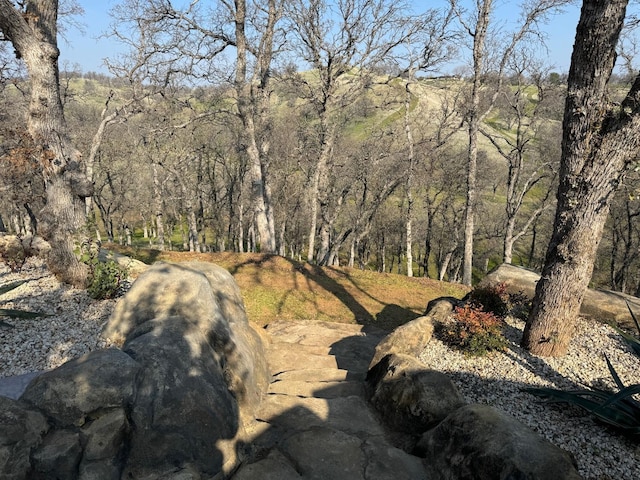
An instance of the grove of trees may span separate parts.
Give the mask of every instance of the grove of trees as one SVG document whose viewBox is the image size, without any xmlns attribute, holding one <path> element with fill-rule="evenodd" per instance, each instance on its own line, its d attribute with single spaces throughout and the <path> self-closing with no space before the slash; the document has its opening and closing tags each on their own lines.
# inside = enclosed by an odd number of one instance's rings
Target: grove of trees
<svg viewBox="0 0 640 480">
<path fill-rule="evenodd" d="M 536 354 L 562 355 L 585 287 L 590 283 L 633 294 L 640 293 L 640 208 L 634 163 L 639 149 L 637 92 L 640 82 L 632 75 L 612 76 L 617 49 L 629 52 L 620 41 L 628 2 L 585 0 L 569 75 L 548 66 L 541 28 L 568 1 L 540 0 L 522 2 L 521 15 L 510 29 L 495 19 L 497 5 L 491 0 L 443 2 L 444 8 L 415 12 L 407 2 L 390 0 L 221 0 L 178 2 L 166 0 L 121 0 L 112 8 L 112 28 L 106 33 L 123 44 L 125 53 L 104 59 L 110 74 L 64 71 L 58 66 L 57 31 L 60 22 L 79 9 L 74 1 L 32 0 L 22 2 L 0 1 L 0 97 L 0 167 L 0 231 L 42 235 L 51 243 L 50 267 L 66 281 L 80 285 L 88 272 L 73 251 L 90 239 L 164 249 L 274 253 L 326 266 L 342 265 L 468 283 L 503 261 L 543 271 L 523 343 Z M 623 55 L 628 68 L 634 56 Z"/>
</svg>

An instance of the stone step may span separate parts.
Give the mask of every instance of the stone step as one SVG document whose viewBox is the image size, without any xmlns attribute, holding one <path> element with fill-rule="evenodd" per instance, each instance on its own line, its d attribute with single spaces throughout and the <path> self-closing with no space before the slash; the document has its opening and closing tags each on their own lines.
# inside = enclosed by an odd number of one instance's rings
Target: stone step
<svg viewBox="0 0 640 480">
<path fill-rule="evenodd" d="M 313 397 L 318 398 L 332 398 L 345 397 L 354 395 L 364 397 L 364 384 L 360 381 L 293 381 L 286 380 L 282 381 L 275 381 L 269 386 L 269 394 L 283 394 L 309 398 Z"/>
<path fill-rule="evenodd" d="M 313 368 L 318 369 L 338 369 L 345 370 L 361 378 L 368 369 L 369 364 L 375 352 L 375 348 L 385 333 L 377 330 L 370 334 L 364 332 L 365 327 L 359 325 L 341 324 L 326 322 L 307 322 L 300 324 L 280 321 L 269 325 L 266 329 L 270 336 L 271 343 L 267 352 L 268 361 L 272 375 L 293 370 Z"/>
<path fill-rule="evenodd" d="M 375 415 L 362 397 L 358 396 L 353 396 L 334 398 L 303 398 L 289 395 L 275 394 L 269 394 L 261 403 L 255 418 L 261 423 L 264 430 L 276 427 L 280 430 L 303 431 L 315 426 L 325 426 L 363 438 L 374 436 L 382 436 L 384 432 Z"/>
<path fill-rule="evenodd" d="M 310 368 L 308 369 L 300 369 L 284 371 L 273 375 L 273 381 L 280 380 L 305 381 L 316 381 L 320 382 L 335 381 L 349 380 L 364 381 L 368 372 L 355 372 L 342 369 L 332 368 Z"/>
<path fill-rule="evenodd" d="M 284 348 L 273 348 L 273 345 L 267 352 L 267 360 L 271 375 L 275 375 L 294 370 L 306 369 L 310 367 L 324 369 L 338 369 L 337 358 L 331 355 L 326 355 L 311 353 L 304 350 L 303 346 L 299 346 L 293 345 L 292 347 Z"/>
<path fill-rule="evenodd" d="M 356 336 L 369 337 L 383 337 L 387 334 L 382 330 L 356 324 L 348 324 L 331 322 L 313 321 L 300 321 L 292 322 L 280 320 L 267 325 L 265 329 L 276 341 L 301 344 L 314 345 L 329 345 L 346 337 Z"/>
</svg>

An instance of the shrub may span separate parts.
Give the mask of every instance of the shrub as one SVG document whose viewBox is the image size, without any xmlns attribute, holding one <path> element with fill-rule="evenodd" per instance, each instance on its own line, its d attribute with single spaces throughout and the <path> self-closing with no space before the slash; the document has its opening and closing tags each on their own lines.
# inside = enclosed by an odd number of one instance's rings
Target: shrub
<svg viewBox="0 0 640 480">
<path fill-rule="evenodd" d="M 502 318 L 509 314 L 515 317 L 525 320 L 529 313 L 531 303 L 528 297 L 521 292 L 510 294 L 507 290 L 507 284 L 503 282 L 477 287 L 469 293 L 467 299 L 470 303 L 482 306 L 482 309 L 487 312 L 491 312 Z"/>
<path fill-rule="evenodd" d="M 507 346 L 507 341 L 502 332 L 502 320 L 492 312 L 487 312 L 477 305 L 467 304 L 462 307 L 456 307 L 454 314 L 454 321 L 442 326 L 440 333 L 443 341 L 449 345 L 459 349 L 470 355 L 479 356 L 486 355 L 489 351 L 504 350 Z"/>
<path fill-rule="evenodd" d="M 115 298 L 121 291 L 128 277 L 128 268 L 123 267 L 113 260 L 109 259 L 103 262 L 99 257 L 100 247 L 98 243 L 89 240 L 81 245 L 82 254 L 80 258 L 82 262 L 88 265 L 90 270 L 87 286 L 87 293 L 93 298 L 99 300 Z"/>
<path fill-rule="evenodd" d="M 507 291 L 507 285 L 503 282 L 491 284 L 482 287 L 478 287 L 471 291 L 468 297 L 468 301 L 473 304 L 480 305 L 485 312 L 490 312 L 500 317 L 506 316 L 509 310 L 509 294 Z"/>
<path fill-rule="evenodd" d="M 108 260 L 105 262 L 98 261 L 91 266 L 90 282 L 87 289 L 88 294 L 93 298 L 98 300 L 114 298 L 119 294 L 128 276 L 128 269 L 122 267 L 116 262 L 112 260 Z"/>
</svg>

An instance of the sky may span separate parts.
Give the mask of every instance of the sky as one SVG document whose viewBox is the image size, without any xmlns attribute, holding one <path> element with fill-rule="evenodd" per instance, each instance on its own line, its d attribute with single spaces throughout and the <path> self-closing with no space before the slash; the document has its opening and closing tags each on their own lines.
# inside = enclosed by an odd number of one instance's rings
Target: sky
<svg viewBox="0 0 640 480">
<path fill-rule="evenodd" d="M 64 70 L 72 70 L 77 68 L 83 72 L 91 72 L 108 73 L 104 65 L 104 58 L 109 57 L 118 52 L 121 47 L 112 40 L 100 37 L 109 29 L 111 21 L 108 12 L 120 0 L 76 0 L 83 7 L 85 14 L 77 20 L 84 25 L 83 32 L 74 27 L 69 27 L 65 34 L 66 39 L 60 38 L 59 45 L 61 51 L 60 68 Z M 547 24 L 543 28 L 547 36 L 547 43 L 549 54 L 548 61 L 553 70 L 561 73 L 568 72 L 576 27 L 579 16 L 579 6 L 573 5 L 566 8 L 564 13 L 555 17 Z M 496 18 L 508 28 L 508 22 L 515 21 L 518 13 L 517 6 L 520 2 L 515 2 L 507 0 L 498 0 L 496 4 Z M 443 0 L 410 0 L 416 12 L 445 5 L 447 2 Z M 471 4 L 476 2 L 469 1 L 465 3 Z"/>
</svg>

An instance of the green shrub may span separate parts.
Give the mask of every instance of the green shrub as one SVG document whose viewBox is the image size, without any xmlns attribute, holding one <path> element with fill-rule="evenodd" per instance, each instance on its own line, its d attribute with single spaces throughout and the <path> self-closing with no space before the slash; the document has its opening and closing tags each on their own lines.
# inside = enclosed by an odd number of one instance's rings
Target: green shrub
<svg viewBox="0 0 640 480">
<path fill-rule="evenodd" d="M 471 304 L 467 304 L 462 307 L 456 307 L 454 314 L 454 321 L 443 325 L 440 330 L 440 336 L 445 343 L 461 350 L 467 354 L 475 356 L 484 356 L 490 351 L 498 351 L 506 349 L 508 343 L 502 332 L 503 321 L 494 313 L 484 311 L 481 307 Z"/>
<path fill-rule="evenodd" d="M 128 276 L 128 269 L 120 266 L 118 263 L 112 260 L 108 260 L 105 262 L 98 261 L 90 265 L 91 269 L 89 284 L 87 288 L 87 292 L 92 298 L 101 300 L 115 298 L 120 292 L 122 287 Z"/>
</svg>

